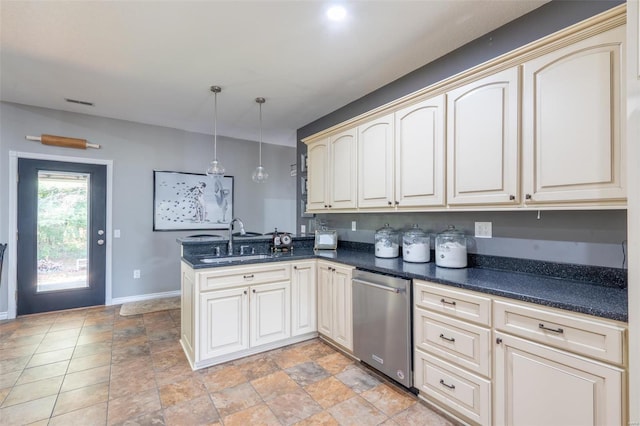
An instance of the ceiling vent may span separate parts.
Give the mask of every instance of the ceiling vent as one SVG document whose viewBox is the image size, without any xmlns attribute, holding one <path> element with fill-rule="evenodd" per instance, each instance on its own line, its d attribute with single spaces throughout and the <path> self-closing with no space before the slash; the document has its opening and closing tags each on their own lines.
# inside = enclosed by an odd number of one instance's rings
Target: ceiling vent
<svg viewBox="0 0 640 426">
<path fill-rule="evenodd" d="M 65 98 L 65 100 L 66 102 L 78 104 L 88 106 L 94 106 L 94 103 L 86 101 L 79 100 L 67 98 Z"/>
</svg>

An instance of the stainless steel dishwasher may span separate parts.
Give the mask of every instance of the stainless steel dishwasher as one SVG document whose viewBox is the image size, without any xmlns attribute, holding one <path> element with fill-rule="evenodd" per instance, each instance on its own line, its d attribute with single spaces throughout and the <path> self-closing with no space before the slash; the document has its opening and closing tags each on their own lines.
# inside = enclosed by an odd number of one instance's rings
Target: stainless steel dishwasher
<svg viewBox="0 0 640 426">
<path fill-rule="evenodd" d="M 356 269 L 353 274 L 353 333 L 354 355 L 363 362 L 393 379 L 408 388 L 412 388 L 411 292 L 411 280 L 404 279 Z"/>
</svg>

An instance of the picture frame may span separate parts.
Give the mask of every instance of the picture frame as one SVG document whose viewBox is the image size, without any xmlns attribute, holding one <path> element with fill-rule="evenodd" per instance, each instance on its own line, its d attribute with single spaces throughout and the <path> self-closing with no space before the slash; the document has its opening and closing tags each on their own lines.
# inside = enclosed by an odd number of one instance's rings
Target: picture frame
<svg viewBox="0 0 640 426">
<path fill-rule="evenodd" d="M 306 195 L 307 193 L 307 177 L 303 176 L 299 179 L 301 179 L 301 195 Z"/>
<path fill-rule="evenodd" d="M 154 171 L 153 214 L 153 231 L 162 231 L 206 230 L 227 229 L 230 221 L 233 217 L 233 203 L 234 197 L 232 176 L 225 176 L 221 178 L 211 178 L 204 174 L 169 171 Z"/>
<path fill-rule="evenodd" d="M 307 155 L 308 154 L 304 153 L 302 155 L 301 153 L 300 171 L 304 173 L 307 172 Z"/>
</svg>

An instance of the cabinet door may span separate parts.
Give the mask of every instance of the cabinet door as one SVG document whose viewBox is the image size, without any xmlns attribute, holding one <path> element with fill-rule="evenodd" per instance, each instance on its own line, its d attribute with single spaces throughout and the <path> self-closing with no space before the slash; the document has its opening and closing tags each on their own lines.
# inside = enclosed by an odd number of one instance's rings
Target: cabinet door
<svg viewBox="0 0 640 426">
<path fill-rule="evenodd" d="M 444 94 L 418 103 L 395 112 L 395 199 L 399 207 L 438 206 L 444 205 L 444 165 L 445 159 L 444 116 Z"/>
<path fill-rule="evenodd" d="M 447 114 L 448 204 L 453 205 L 516 204 L 519 200 L 519 167 L 519 105 L 518 68 L 514 67 L 462 86 L 447 93 Z"/>
<path fill-rule="evenodd" d="M 317 332 L 316 313 L 316 262 L 314 261 L 296 263 L 293 265 L 292 278 L 291 298 L 292 302 L 291 310 L 292 314 L 292 336 L 313 332 Z"/>
<path fill-rule="evenodd" d="M 194 296 L 194 292 L 195 286 L 193 269 L 182 263 L 181 267 L 181 341 L 183 346 L 188 353 L 187 354 L 192 362 L 194 361 L 194 348 L 195 316 L 194 305 L 195 301 Z"/>
<path fill-rule="evenodd" d="M 318 332 L 332 339 L 333 335 L 333 302 L 332 279 L 332 270 L 327 264 L 319 263 L 318 265 L 317 280 L 318 300 L 317 304 L 318 326 Z"/>
<path fill-rule="evenodd" d="M 307 148 L 308 175 L 307 176 L 307 210 L 324 210 L 328 208 L 327 189 L 327 182 L 328 144 L 328 137 L 324 139 L 310 143 Z"/>
<path fill-rule="evenodd" d="M 621 26 L 525 63 L 523 69 L 523 107 L 524 187 L 527 203 L 577 202 L 626 199 L 625 178 L 625 159 L 621 128 L 622 123 L 621 74 L 623 66 L 625 27 Z"/>
<path fill-rule="evenodd" d="M 210 358 L 239 351 L 249 347 L 249 320 L 248 287 L 205 292 L 200 294 L 200 344 L 199 351 L 201 361 Z"/>
<path fill-rule="evenodd" d="M 352 269 L 336 265 L 332 267 L 333 269 L 333 307 L 333 340 L 345 348 L 351 351 L 353 350 L 353 329 L 352 306 Z"/>
<path fill-rule="evenodd" d="M 290 297 L 290 281 L 253 286 L 250 289 L 250 346 L 252 347 L 277 341 L 288 338 L 291 334 L 290 321 L 291 300 Z"/>
<path fill-rule="evenodd" d="M 358 208 L 385 207 L 394 206 L 394 146 L 393 113 L 360 125 L 358 129 Z"/>
<path fill-rule="evenodd" d="M 495 386 L 496 395 L 495 406 L 495 424 L 504 425 L 559 425 L 623 425 L 622 395 L 623 371 L 594 361 L 498 332 L 495 336 L 503 341 L 496 346 L 495 355 L 496 363 Z"/>
<path fill-rule="evenodd" d="M 355 127 L 330 137 L 329 145 L 329 209 L 347 209 L 356 207 L 357 199 L 357 135 Z"/>
</svg>

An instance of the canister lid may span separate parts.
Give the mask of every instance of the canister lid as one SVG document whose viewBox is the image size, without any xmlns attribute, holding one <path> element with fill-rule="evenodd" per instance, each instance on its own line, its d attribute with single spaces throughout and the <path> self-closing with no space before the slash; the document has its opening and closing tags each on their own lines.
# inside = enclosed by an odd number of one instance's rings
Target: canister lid
<svg viewBox="0 0 640 426">
<path fill-rule="evenodd" d="M 427 235 L 425 231 L 419 228 L 418 224 L 413 224 L 411 228 L 408 230 L 404 232 L 404 236 L 409 237 L 407 238 L 418 237 L 426 237 Z"/>
</svg>

